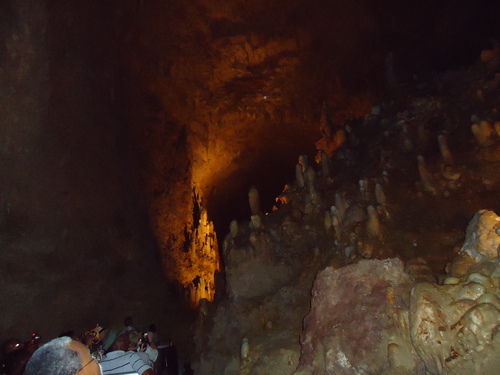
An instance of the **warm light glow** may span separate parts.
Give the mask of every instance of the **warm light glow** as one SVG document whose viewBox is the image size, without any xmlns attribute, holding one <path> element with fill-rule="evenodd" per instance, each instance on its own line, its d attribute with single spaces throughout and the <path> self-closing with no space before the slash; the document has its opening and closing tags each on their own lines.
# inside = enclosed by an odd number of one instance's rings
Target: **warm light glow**
<svg viewBox="0 0 500 375">
<path fill-rule="evenodd" d="M 213 301 L 215 294 L 215 271 L 221 271 L 218 250 L 217 238 L 214 228 L 213 222 L 209 221 L 207 213 L 204 209 L 201 210 L 198 226 L 193 232 L 188 253 L 190 267 L 182 269 L 182 276 L 184 277 L 183 284 L 188 286 L 190 300 L 193 305 L 197 306 L 200 300 L 204 298 L 209 301 Z"/>
</svg>

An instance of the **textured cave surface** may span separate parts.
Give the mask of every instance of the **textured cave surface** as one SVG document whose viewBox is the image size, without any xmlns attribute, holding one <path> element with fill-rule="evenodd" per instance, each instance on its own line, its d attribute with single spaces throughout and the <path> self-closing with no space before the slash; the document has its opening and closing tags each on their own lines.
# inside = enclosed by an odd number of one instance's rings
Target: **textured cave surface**
<svg viewBox="0 0 500 375">
<path fill-rule="evenodd" d="M 497 216 L 500 212 L 498 167 L 500 162 L 499 56 L 493 39 L 500 38 L 499 3 L 464 1 L 384 2 L 288 1 L 114 1 L 10 0 L 0 3 L 0 297 L 0 338 L 25 337 L 35 330 L 47 340 L 68 329 L 81 331 L 97 323 L 120 328 L 123 317 L 131 314 L 142 326 L 153 322 L 179 345 L 181 360 L 192 362 L 196 374 L 442 374 L 493 373 L 498 366 L 499 286 Z M 186 294 L 193 290 L 193 275 L 212 271 L 220 255 L 223 273 L 216 272 L 217 294 L 214 302 L 203 301 L 196 312 L 189 308 Z M 193 249 L 193 242 L 214 226 L 221 252 Z M 262 212 L 252 214 L 247 196 L 251 185 L 259 191 Z M 439 149 L 438 135 L 444 135 L 454 159 L 451 163 Z M 317 147 L 328 153 L 328 166 L 316 164 Z M 248 357 L 241 359 L 240 346 L 245 336 L 251 345 Z M 299 155 L 308 155 L 309 170 L 296 169 Z M 377 184 L 385 190 L 385 203 L 375 194 Z"/>
<path fill-rule="evenodd" d="M 496 171 L 499 161 L 500 138 L 493 126 L 496 122 L 498 97 L 498 61 L 488 60 L 442 76 L 436 81 L 408 86 L 411 93 L 404 101 L 383 102 L 363 119 L 352 123 L 350 136 L 327 169 L 319 165 L 304 173 L 301 164 L 279 199 L 283 203 L 274 211 L 231 224 L 231 232 L 225 237 L 223 254 L 225 261 L 229 300 L 204 309 L 198 321 L 197 350 L 199 359 L 193 367 L 201 373 L 245 374 L 467 374 L 474 373 L 495 374 L 498 370 L 500 311 L 499 224 L 497 191 L 500 186 Z M 440 150 L 438 136 L 446 133 L 450 154 Z M 242 358 L 240 352 L 243 338 L 249 339 L 250 353 Z M 374 164 L 362 155 L 381 155 Z M 365 171 L 351 180 L 352 169 Z M 375 126 L 383 132 L 373 134 L 370 130 Z M 474 137 L 471 129 L 482 128 Z"/>
</svg>

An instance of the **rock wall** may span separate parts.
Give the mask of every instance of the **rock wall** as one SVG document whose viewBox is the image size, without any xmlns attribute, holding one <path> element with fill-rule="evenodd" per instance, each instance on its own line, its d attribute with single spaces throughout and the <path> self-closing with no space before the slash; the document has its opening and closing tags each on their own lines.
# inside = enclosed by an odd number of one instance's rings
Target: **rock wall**
<svg viewBox="0 0 500 375">
<path fill-rule="evenodd" d="M 165 301 L 169 298 L 153 239 L 147 227 L 147 217 L 138 197 L 136 170 L 126 162 L 131 158 L 124 141 L 114 99 L 115 51 L 113 45 L 113 3 L 49 1 L 14 0 L 1 3 L 0 86 L 0 242 L 2 257 L 0 268 L 0 313 L 2 317 L 0 332 L 2 342 L 11 336 L 24 340 L 35 330 L 47 340 L 70 328 L 80 332 L 98 322 L 102 325 L 120 324 L 125 315 L 134 315 L 138 321 L 146 320 L 147 324 L 165 314 Z M 143 306 L 156 306 L 146 310 Z"/>
</svg>

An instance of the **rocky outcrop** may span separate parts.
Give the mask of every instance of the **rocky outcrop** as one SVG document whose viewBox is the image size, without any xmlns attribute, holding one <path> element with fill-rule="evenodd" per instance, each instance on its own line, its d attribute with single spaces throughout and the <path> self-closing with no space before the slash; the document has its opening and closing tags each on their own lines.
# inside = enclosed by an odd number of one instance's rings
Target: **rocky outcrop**
<svg viewBox="0 0 500 375">
<path fill-rule="evenodd" d="M 466 235 L 466 241 L 463 245 L 458 255 L 448 266 L 447 271 L 450 276 L 462 277 L 468 273 L 473 265 L 489 259 L 495 258 L 499 256 L 500 244 L 500 218 L 494 212 L 486 210 L 480 210 L 473 218 L 467 228 Z"/>
<path fill-rule="evenodd" d="M 500 266 L 497 259 L 482 264 L 480 268 L 467 274 L 455 285 L 417 284 L 411 297 L 410 328 L 411 341 L 419 357 L 424 363 L 427 371 L 434 374 L 448 374 L 452 375 L 471 374 L 496 374 L 500 365 L 498 354 L 500 347 Z"/>
<path fill-rule="evenodd" d="M 319 272 L 312 290 L 311 310 L 304 320 L 304 330 L 301 336 L 301 360 L 295 375 L 303 375 L 315 373 L 334 374 L 387 374 L 392 366 L 416 373 L 417 367 L 422 367 L 422 363 L 418 361 L 412 348 L 407 329 L 410 291 L 413 286 L 413 281 L 409 275 L 405 273 L 402 262 L 396 258 L 385 260 L 364 260 L 356 264 L 337 269 L 331 267 Z M 394 358 L 394 363 L 388 362 L 390 357 Z"/>
<path fill-rule="evenodd" d="M 442 285 L 430 282 L 417 282 L 405 272 L 401 262 L 397 259 L 379 260 L 367 260 L 339 269 L 328 268 L 318 273 L 312 292 L 311 310 L 304 320 L 304 331 L 301 337 L 301 359 L 295 375 L 316 373 L 327 374 L 448 374 L 458 375 L 475 373 L 496 375 L 500 361 L 498 351 L 500 347 L 500 266 L 497 251 L 498 234 L 490 228 L 497 225 L 500 218 L 491 211 L 482 210 L 475 215 L 468 228 L 464 251 L 483 254 L 482 260 L 471 266 L 460 279 L 448 275 Z"/>
</svg>

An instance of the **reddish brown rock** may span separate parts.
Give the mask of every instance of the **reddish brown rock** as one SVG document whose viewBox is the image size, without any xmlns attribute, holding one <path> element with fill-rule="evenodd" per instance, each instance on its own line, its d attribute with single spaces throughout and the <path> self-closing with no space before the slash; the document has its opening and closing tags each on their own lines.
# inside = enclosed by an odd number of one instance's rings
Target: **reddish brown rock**
<svg viewBox="0 0 500 375">
<path fill-rule="evenodd" d="M 304 320 L 304 331 L 301 338 L 302 352 L 301 359 L 295 375 L 310 374 L 349 374 L 370 373 L 377 374 L 388 373 L 393 365 L 414 373 L 420 361 L 412 354 L 412 350 L 404 341 L 405 332 L 399 331 L 397 327 L 408 318 L 408 307 L 407 303 L 412 282 L 410 278 L 404 271 L 401 261 L 396 258 L 386 260 L 367 260 L 339 269 L 328 268 L 318 273 L 312 292 L 312 305 L 311 310 Z M 408 359 L 401 363 L 392 363 L 387 360 L 394 350 L 387 347 L 393 348 L 397 347 L 400 353 L 396 357 Z"/>
</svg>

